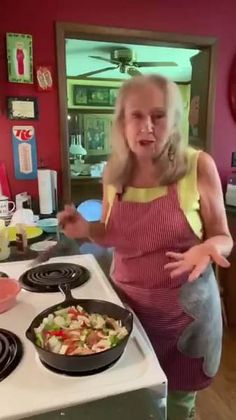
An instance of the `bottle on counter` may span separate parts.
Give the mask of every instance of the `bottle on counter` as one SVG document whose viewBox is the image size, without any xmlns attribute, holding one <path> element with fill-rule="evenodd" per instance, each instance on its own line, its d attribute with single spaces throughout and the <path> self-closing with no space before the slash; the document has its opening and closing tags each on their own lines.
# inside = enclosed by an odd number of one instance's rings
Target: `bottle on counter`
<svg viewBox="0 0 236 420">
<path fill-rule="evenodd" d="M 26 225 L 18 223 L 20 224 L 16 224 L 16 244 L 17 252 L 23 253 L 26 251 L 27 247 L 27 235 L 25 227 L 25 226 Z"/>
<path fill-rule="evenodd" d="M 4 220 L 0 220 L 0 260 L 4 260 L 8 258 L 10 254 L 9 240 L 8 235 L 8 230 L 6 226 L 5 227 L 5 222 Z"/>
</svg>

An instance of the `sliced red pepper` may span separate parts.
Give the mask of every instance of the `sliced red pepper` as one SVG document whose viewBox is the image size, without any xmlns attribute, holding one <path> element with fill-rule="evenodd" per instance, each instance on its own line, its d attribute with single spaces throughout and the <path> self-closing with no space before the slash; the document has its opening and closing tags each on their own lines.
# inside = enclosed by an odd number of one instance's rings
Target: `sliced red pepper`
<svg viewBox="0 0 236 420">
<path fill-rule="evenodd" d="M 54 331 L 47 331 L 47 334 L 51 336 L 54 336 L 66 338 L 67 337 L 67 333 L 63 330 L 56 330 Z"/>
<path fill-rule="evenodd" d="M 86 314 L 82 312 L 78 311 L 74 309 L 70 309 L 69 311 L 68 309 L 68 315 L 70 315 L 71 320 L 77 320 L 79 315 L 80 316 L 86 317 Z"/>
<path fill-rule="evenodd" d="M 68 314 L 74 315 L 77 316 L 78 315 L 78 311 L 75 309 L 72 308 L 68 310 Z"/>
<path fill-rule="evenodd" d="M 74 315 L 83 315 L 83 313 L 75 309 L 72 308 L 68 310 L 68 313 Z"/>
<path fill-rule="evenodd" d="M 69 355 L 75 351 L 78 346 L 76 342 L 71 342 L 69 343 L 71 344 L 67 343 L 68 344 L 68 348 L 67 349 L 66 354 Z"/>
</svg>

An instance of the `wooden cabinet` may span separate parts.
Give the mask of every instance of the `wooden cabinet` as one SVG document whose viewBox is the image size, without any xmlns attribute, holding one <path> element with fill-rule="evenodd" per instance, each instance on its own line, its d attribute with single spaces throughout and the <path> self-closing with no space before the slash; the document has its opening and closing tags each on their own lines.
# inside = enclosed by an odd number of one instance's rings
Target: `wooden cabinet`
<svg viewBox="0 0 236 420">
<path fill-rule="evenodd" d="M 231 326 L 236 325 L 236 208 L 227 208 L 227 214 L 230 231 L 232 236 L 234 240 L 234 247 L 231 254 L 229 258 L 231 265 L 228 269 L 219 269 L 219 277 L 220 281 L 223 291 L 223 298 L 225 306 L 228 321 L 228 325 Z"/>
</svg>

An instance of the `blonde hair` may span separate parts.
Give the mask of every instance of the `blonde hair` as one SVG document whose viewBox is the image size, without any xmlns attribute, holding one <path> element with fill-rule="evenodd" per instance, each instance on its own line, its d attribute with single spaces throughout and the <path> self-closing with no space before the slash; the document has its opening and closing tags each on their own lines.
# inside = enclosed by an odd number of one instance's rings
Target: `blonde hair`
<svg viewBox="0 0 236 420">
<path fill-rule="evenodd" d="M 175 83 L 159 75 L 140 75 L 127 80 L 120 89 L 116 102 L 114 118 L 111 135 L 111 143 L 112 151 L 104 175 L 104 183 L 114 185 L 118 191 L 122 191 L 125 186 L 127 186 L 132 173 L 133 165 L 133 158 L 124 135 L 124 116 L 126 99 L 133 90 L 148 83 L 151 83 L 164 91 L 165 97 L 165 102 L 167 113 L 167 123 L 170 134 L 165 146 L 160 156 L 156 158 L 156 163 L 159 169 L 161 164 L 161 171 L 162 175 L 159 181 L 159 185 L 169 185 L 176 182 L 186 174 L 187 170 L 187 162 L 186 151 L 183 144 L 182 138 L 181 125 L 183 110 L 182 98 L 178 87 Z"/>
</svg>

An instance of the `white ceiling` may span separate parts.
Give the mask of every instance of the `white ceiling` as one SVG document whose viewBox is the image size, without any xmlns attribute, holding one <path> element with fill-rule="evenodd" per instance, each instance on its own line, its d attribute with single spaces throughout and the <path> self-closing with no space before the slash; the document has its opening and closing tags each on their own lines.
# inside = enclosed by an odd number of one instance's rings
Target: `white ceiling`
<svg viewBox="0 0 236 420">
<path fill-rule="evenodd" d="M 83 73 L 107 67 L 112 66 L 110 63 L 89 57 L 91 55 L 100 56 L 109 59 L 110 57 L 110 51 L 115 48 L 131 48 L 137 56 L 137 61 L 169 61 L 178 63 L 176 67 L 152 67 L 142 68 L 138 69 L 144 74 L 153 73 L 158 73 L 175 81 L 187 81 L 191 80 L 191 74 L 192 70 L 190 60 L 191 57 L 197 54 L 200 50 L 194 49 L 175 48 L 130 44 L 122 44 L 111 42 L 105 42 L 71 39 L 66 39 L 66 66 L 67 76 L 76 76 Z M 122 79 L 129 78 L 129 75 L 120 73 L 118 69 L 114 69 L 91 76 L 93 78 L 102 78 L 111 79 L 109 78 Z"/>
</svg>

